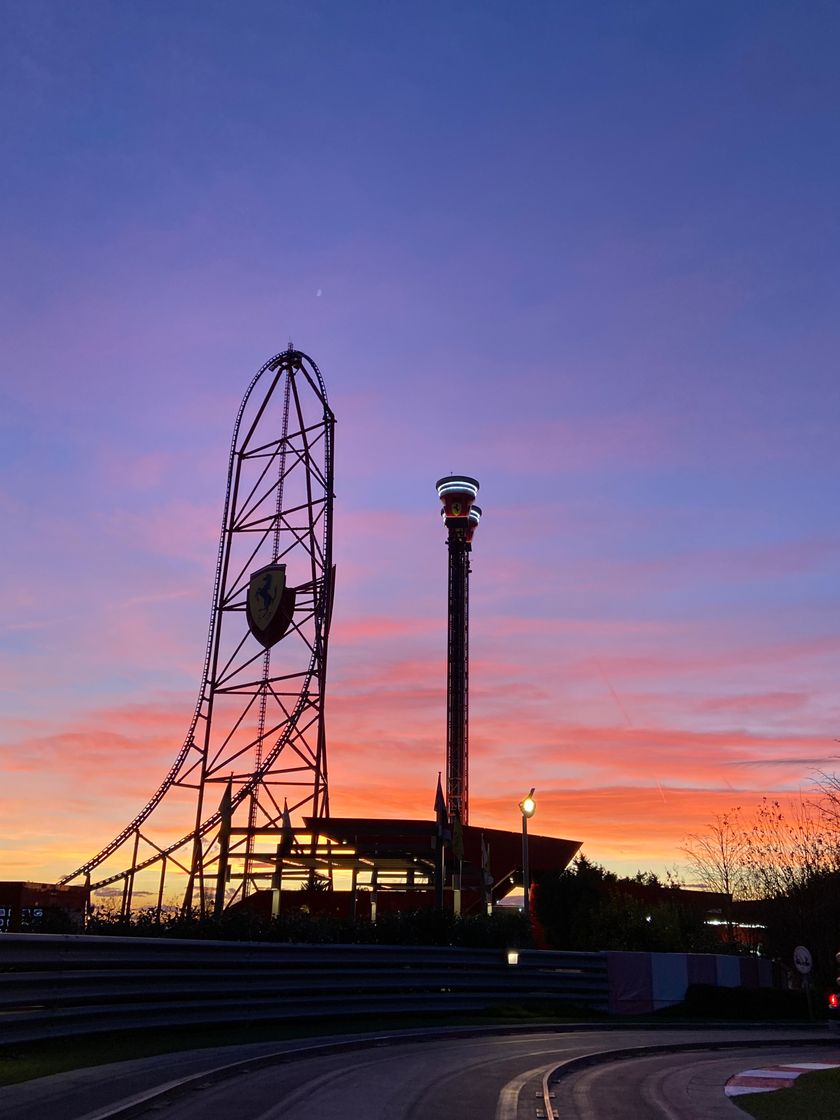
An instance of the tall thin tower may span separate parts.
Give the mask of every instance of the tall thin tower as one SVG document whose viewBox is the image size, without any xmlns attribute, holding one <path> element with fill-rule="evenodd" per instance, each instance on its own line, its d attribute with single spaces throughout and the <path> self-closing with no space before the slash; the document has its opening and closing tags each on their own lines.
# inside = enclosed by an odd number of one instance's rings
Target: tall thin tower
<svg viewBox="0 0 840 1120">
<path fill-rule="evenodd" d="M 458 817 L 463 825 L 468 823 L 469 799 L 469 773 L 468 756 L 469 726 L 468 703 L 469 669 L 469 584 L 471 543 L 481 515 L 481 509 L 474 504 L 479 488 L 478 480 L 464 475 L 451 475 L 437 481 L 436 488 L 443 505 L 442 513 L 448 534 L 448 625 L 446 797 L 447 809 L 451 819 Z"/>
</svg>

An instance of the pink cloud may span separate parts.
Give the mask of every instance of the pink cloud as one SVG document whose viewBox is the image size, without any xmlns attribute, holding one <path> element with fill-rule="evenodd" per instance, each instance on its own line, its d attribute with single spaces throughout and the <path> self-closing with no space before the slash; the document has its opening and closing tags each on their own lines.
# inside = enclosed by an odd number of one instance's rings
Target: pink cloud
<svg viewBox="0 0 840 1120">
<path fill-rule="evenodd" d="M 799 713 L 807 707 L 811 698 L 808 693 L 776 691 L 778 692 L 748 693 L 725 696 L 714 696 L 704 698 L 695 702 L 695 709 L 703 712 L 774 713 Z"/>
<path fill-rule="evenodd" d="M 438 618 L 396 617 L 381 615 L 341 617 L 333 632 L 332 643 L 334 648 L 340 649 L 359 646 L 364 642 L 364 647 L 370 654 L 373 643 L 382 643 L 397 640 L 402 643 L 406 640 L 420 638 L 438 640 L 440 636 L 440 622 Z"/>
</svg>

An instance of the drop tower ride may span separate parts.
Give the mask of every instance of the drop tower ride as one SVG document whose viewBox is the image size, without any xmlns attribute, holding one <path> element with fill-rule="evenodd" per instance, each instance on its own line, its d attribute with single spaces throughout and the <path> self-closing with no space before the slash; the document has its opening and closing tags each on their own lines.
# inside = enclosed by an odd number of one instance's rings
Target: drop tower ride
<svg viewBox="0 0 840 1120">
<path fill-rule="evenodd" d="M 469 810 L 469 771 L 468 754 L 469 732 L 468 690 L 469 682 L 469 581 L 472 540 L 482 512 L 475 502 L 479 488 L 478 480 L 464 475 L 451 475 L 437 480 L 436 489 L 443 506 L 441 513 L 447 530 L 448 560 L 448 625 L 447 704 L 446 793 L 447 810 L 451 820 L 459 819 L 462 825 L 468 824 Z"/>
</svg>

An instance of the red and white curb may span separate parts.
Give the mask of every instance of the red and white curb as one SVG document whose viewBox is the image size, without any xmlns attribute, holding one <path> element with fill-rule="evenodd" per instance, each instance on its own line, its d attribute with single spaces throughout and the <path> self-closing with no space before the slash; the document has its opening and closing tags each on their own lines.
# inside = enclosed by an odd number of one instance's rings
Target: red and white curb
<svg viewBox="0 0 840 1120">
<path fill-rule="evenodd" d="M 814 1063 L 794 1063 L 747 1070 L 729 1079 L 725 1087 L 725 1094 L 730 1097 L 753 1093 L 768 1092 L 791 1087 L 801 1074 L 828 1069 L 838 1068 L 839 1063 Z"/>
</svg>

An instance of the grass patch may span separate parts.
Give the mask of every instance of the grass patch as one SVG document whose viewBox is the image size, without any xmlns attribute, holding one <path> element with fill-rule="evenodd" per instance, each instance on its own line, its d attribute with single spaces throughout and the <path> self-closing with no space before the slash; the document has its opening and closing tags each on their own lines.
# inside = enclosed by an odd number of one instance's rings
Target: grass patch
<svg viewBox="0 0 840 1120">
<path fill-rule="evenodd" d="M 688 1017 L 697 1019 L 762 1021 L 770 1023 L 782 1021 L 800 1020 L 807 1021 L 809 1017 L 805 993 L 768 988 L 723 988 L 712 985 L 692 984 L 687 989 L 684 1001 L 678 1005 L 655 1013 L 660 1018 Z"/>
<path fill-rule="evenodd" d="M 593 1021 L 599 1016 L 571 1008 L 557 1009 L 504 1005 L 482 1014 L 443 1017 L 439 1015 L 377 1016 L 343 1020 L 335 1018 L 297 1022 L 258 1023 L 186 1028 L 135 1030 L 13 1044 L 0 1047 L 0 1087 L 66 1071 L 174 1052 L 215 1047 L 336 1035 L 446 1026 L 490 1026 L 523 1022 L 546 1023 Z"/>
<path fill-rule="evenodd" d="M 791 1088 L 765 1093 L 749 1094 L 731 1099 L 735 1104 L 757 1120 L 836 1120 L 840 1112 L 840 1068 L 813 1072 L 801 1075 Z"/>
</svg>

